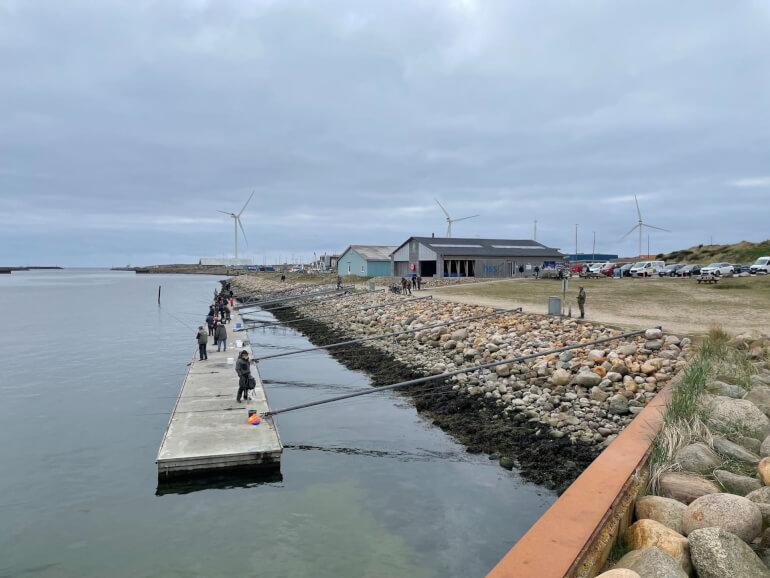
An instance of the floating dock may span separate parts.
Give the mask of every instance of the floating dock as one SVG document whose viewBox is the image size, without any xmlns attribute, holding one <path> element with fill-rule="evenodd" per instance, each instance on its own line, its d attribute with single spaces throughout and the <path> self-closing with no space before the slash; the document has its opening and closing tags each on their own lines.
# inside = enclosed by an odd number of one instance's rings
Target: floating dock
<svg viewBox="0 0 770 578">
<path fill-rule="evenodd" d="M 171 416 L 157 456 L 158 475 L 159 481 L 190 477 L 259 471 L 274 472 L 279 469 L 282 446 L 277 430 L 272 420 L 263 418 L 261 424 L 254 426 L 247 422 L 248 410 L 255 410 L 262 416 L 269 408 L 263 384 L 256 365 L 252 363 L 252 373 L 257 382 L 248 402 L 237 403 L 238 377 L 235 371 L 235 361 L 241 349 L 251 350 L 246 332 L 234 332 L 235 324 L 243 320 L 233 311 L 231 323 L 227 325 L 228 338 L 226 351 L 218 353 L 213 343 L 213 337 L 209 337 L 208 360 L 198 361 L 197 347 Z M 244 340 L 242 348 L 236 348 L 236 339 Z"/>
</svg>

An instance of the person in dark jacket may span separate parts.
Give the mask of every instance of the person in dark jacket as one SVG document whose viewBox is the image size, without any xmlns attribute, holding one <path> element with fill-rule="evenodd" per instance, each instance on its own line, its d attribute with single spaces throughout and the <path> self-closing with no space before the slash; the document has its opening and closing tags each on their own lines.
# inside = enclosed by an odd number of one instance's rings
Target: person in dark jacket
<svg viewBox="0 0 770 578">
<path fill-rule="evenodd" d="M 214 317 L 212 312 L 210 312 L 208 316 L 207 316 L 205 320 L 208 328 L 208 334 L 209 336 L 213 336 L 214 332 Z"/>
<path fill-rule="evenodd" d="M 199 326 L 198 331 L 196 337 L 199 348 L 199 354 L 200 360 L 207 360 L 207 349 L 208 335 L 206 331 L 203 326 Z"/>
<path fill-rule="evenodd" d="M 584 319 L 585 315 L 585 311 L 584 306 L 585 308 L 586 294 L 584 288 L 580 286 L 579 291 L 577 298 L 577 302 L 580 310 L 580 319 Z"/>
<path fill-rule="evenodd" d="M 224 305 L 225 323 L 229 323 L 231 320 L 231 311 L 230 307 L 226 304 Z"/>
<path fill-rule="evenodd" d="M 245 402 L 249 399 L 248 393 L 249 389 L 249 381 L 251 377 L 251 363 L 247 349 L 240 352 L 235 368 L 236 372 L 239 377 L 239 386 L 236 399 L 239 404 L 242 397 Z"/>
<path fill-rule="evenodd" d="M 417 274 L 416 278 L 416 282 L 417 290 L 421 290 L 422 280 L 421 276 Z"/>
<path fill-rule="evenodd" d="M 220 324 L 216 327 L 215 334 L 215 339 L 217 347 L 217 351 L 227 350 L 227 332 L 224 324 Z"/>
</svg>

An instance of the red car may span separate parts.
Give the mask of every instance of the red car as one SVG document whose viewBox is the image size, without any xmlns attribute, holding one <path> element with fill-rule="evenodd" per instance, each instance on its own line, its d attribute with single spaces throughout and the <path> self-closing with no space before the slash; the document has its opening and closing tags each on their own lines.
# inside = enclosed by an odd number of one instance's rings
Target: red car
<svg viewBox="0 0 770 578">
<path fill-rule="evenodd" d="M 601 274 L 607 276 L 613 276 L 614 269 L 619 266 L 618 265 L 611 263 L 610 263 L 601 268 L 600 271 Z"/>
<path fill-rule="evenodd" d="M 581 272 L 583 268 L 584 264 L 573 264 L 570 268 L 571 273 L 575 273 L 576 274 Z"/>
</svg>

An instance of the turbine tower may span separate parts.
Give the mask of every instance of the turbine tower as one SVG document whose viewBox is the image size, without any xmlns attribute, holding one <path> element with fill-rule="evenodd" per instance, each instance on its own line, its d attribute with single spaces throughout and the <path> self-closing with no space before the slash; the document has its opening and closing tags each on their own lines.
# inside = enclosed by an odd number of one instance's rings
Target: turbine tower
<svg viewBox="0 0 770 578">
<path fill-rule="evenodd" d="M 638 229 L 638 239 L 639 257 L 641 257 L 643 232 L 644 228 L 652 229 L 667 232 L 671 232 L 670 230 L 650 225 L 644 222 L 642 216 L 639 206 L 638 200 L 636 195 L 634 195 L 638 218 L 637 224 L 625 235 L 620 239 L 622 240 Z"/>
<path fill-rule="evenodd" d="M 446 237 L 451 239 L 452 235 L 452 225 L 453 223 L 465 220 L 472 218 L 478 217 L 480 215 L 473 215 L 461 218 L 456 219 L 452 219 L 448 212 L 438 200 L 439 199 L 434 199 L 445 215 L 447 223 L 447 228 Z"/>
<path fill-rule="evenodd" d="M 240 227 L 245 243 L 248 244 L 243 226 L 240 218 L 242 214 L 254 195 L 254 190 L 238 214 L 235 213 L 217 210 L 219 212 L 227 215 L 234 219 L 234 258 L 238 260 L 238 230 Z"/>
</svg>

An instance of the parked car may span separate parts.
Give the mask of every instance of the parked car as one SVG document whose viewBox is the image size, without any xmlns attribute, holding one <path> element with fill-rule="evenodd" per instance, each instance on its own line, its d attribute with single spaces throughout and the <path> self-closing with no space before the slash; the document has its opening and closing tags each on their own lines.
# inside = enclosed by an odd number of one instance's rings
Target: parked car
<svg viewBox="0 0 770 578">
<path fill-rule="evenodd" d="M 601 273 L 601 270 L 607 266 L 612 264 L 608 262 L 598 262 L 596 263 L 592 263 L 589 267 L 589 272 L 594 273 Z"/>
<path fill-rule="evenodd" d="M 620 268 L 622 278 L 623 277 L 630 277 L 631 275 L 630 271 L 634 264 L 635 263 L 625 263 L 627 264 L 623 264 Z"/>
<path fill-rule="evenodd" d="M 634 264 L 630 271 L 630 275 L 633 277 L 648 277 L 656 274 L 665 267 L 665 263 L 662 261 L 641 261 Z"/>
<path fill-rule="evenodd" d="M 616 268 L 620 268 L 621 264 L 609 263 L 605 263 L 598 272 L 601 274 L 607 276 L 613 276 L 614 271 Z"/>
<path fill-rule="evenodd" d="M 755 274 L 770 274 L 770 256 L 765 256 L 757 259 L 750 267 L 750 273 Z"/>
<path fill-rule="evenodd" d="M 676 275 L 676 271 L 684 266 L 684 264 L 675 263 L 667 265 L 662 269 L 658 273 L 659 276 L 663 277 L 667 276 L 671 277 Z"/>
<path fill-rule="evenodd" d="M 570 266 L 570 272 L 574 274 L 580 273 L 582 271 L 584 264 L 580 263 L 577 263 Z"/>
<path fill-rule="evenodd" d="M 733 274 L 733 266 L 728 263 L 721 262 L 717 263 L 711 263 L 705 267 L 701 268 L 700 275 L 709 274 L 720 276 L 723 275 L 729 275 Z"/>
<path fill-rule="evenodd" d="M 750 274 L 750 264 L 733 264 L 733 275 L 739 275 L 746 276 Z"/>
<path fill-rule="evenodd" d="M 700 274 L 701 268 L 701 264 L 687 264 L 682 267 L 675 272 L 676 276 L 681 277 L 687 277 Z"/>
</svg>

